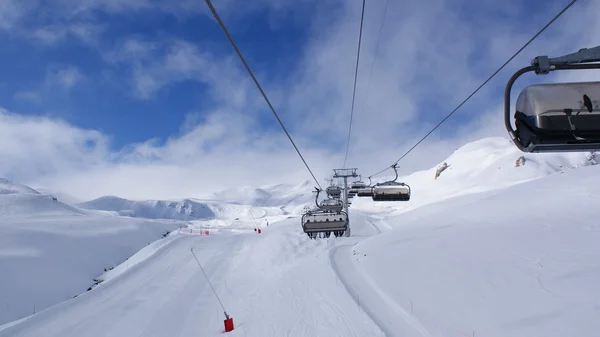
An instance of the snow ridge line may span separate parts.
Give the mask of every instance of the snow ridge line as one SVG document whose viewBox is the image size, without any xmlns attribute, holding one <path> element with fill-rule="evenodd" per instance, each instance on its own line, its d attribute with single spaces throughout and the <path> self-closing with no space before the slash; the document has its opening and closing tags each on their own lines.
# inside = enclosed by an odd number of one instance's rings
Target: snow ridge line
<svg viewBox="0 0 600 337">
<path fill-rule="evenodd" d="M 347 277 L 341 272 L 341 268 L 338 260 L 340 255 L 343 253 L 348 253 L 353 245 L 342 245 L 333 247 L 329 251 L 329 258 L 332 269 L 338 277 L 351 297 L 357 304 L 371 319 L 384 333 L 388 337 L 398 336 L 394 332 L 387 328 L 386 322 L 372 310 L 370 306 L 365 306 L 361 304 L 358 291 L 352 286 L 350 281 L 351 277 Z"/>
<path fill-rule="evenodd" d="M 377 235 L 381 234 L 382 232 L 379 227 L 375 225 L 372 221 L 368 220 L 364 220 L 368 223 L 377 231 Z"/>
<path fill-rule="evenodd" d="M 378 288 L 369 278 L 354 267 L 350 258 L 349 258 L 353 245 L 341 245 L 332 248 L 329 252 L 330 261 L 332 268 L 348 292 L 357 304 L 388 337 L 399 337 L 412 336 L 416 335 L 426 337 L 431 337 L 431 334 L 421 325 L 419 321 L 396 303 L 390 300 L 385 293 Z M 402 316 L 403 320 L 398 320 L 398 315 Z M 361 299 L 359 291 L 364 294 Z M 401 323 L 406 322 L 409 326 Z"/>
</svg>

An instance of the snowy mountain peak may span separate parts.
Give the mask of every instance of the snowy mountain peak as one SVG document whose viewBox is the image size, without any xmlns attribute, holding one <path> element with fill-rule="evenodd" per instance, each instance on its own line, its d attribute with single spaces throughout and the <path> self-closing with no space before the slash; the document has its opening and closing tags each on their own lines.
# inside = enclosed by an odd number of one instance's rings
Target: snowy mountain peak
<svg viewBox="0 0 600 337">
<path fill-rule="evenodd" d="M 491 137 L 478 140 L 464 145 L 434 167 L 397 178 L 411 186 L 411 202 L 400 204 L 381 203 L 385 207 L 390 207 L 403 212 L 455 196 L 504 188 L 567 170 L 596 164 L 595 154 L 589 152 L 569 153 L 524 153 L 518 150 L 510 140 L 502 137 Z M 360 208 L 371 207 L 371 201 L 361 198 L 352 206 Z M 379 178 L 375 183 L 393 179 L 393 175 Z"/>
<path fill-rule="evenodd" d="M 186 199 L 178 201 L 158 200 L 133 201 L 114 196 L 105 196 L 86 202 L 78 204 L 78 206 L 85 209 L 89 209 L 115 212 L 122 216 L 156 219 L 191 220 L 198 219 L 202 219 L 214 217 L 214 214 L 206 204 Z"/>
<path fill-rule="evenodd" d="M 27 186 L 15 183 L 3 178 L 0 178 L 0 195 L 13 194 L 40 194 L 39 192 Z"/>
</svg>

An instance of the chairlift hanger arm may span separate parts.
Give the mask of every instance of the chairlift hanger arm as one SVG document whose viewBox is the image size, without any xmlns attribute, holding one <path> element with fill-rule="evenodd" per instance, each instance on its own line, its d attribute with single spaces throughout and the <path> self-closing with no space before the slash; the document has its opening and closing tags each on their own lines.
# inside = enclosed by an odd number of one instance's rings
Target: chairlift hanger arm
<svg viewBox="0 0 600 337">
<path fill-rule="evenodd" d="M 316 196 L 315 199 L 315 203 L 318 208 L 320 208 L 319 203 L 318 205 L 318 200 L 319 194 L 321 190 L 319 188 L 315 187 Z"/>
<path fill-rule="evenodd" d="M 585 63 L 596 62 L 600 62 L 600 45 L 592 48 L 585 48 L 581 49 L 577 52 L 562 56 L 553 58 L 549 58 L 548 56 L 539 56 L 533 59 L 531 63 L 532 66 L 536 67 L 536 74 L 548 74 L 552 70 L 553 66 L 567 65 Z"/>
</svg>

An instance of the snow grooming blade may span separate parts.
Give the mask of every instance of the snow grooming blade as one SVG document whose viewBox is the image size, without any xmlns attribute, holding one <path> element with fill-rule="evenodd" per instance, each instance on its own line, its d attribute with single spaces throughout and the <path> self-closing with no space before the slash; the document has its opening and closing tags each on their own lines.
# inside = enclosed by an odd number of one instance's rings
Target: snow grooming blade
<svg viewBox="0 0 600 337">
<path fill-rule="evenodd" d="M 191 252 L 198 265 L 205 277 L 210 287 L 217 299 L 223 310 L 225 317 L 224 324 L 225 332 L 229 332 L 235 329 L 234 328 L 233 318 L 228 315 L 221 301 L 211 283 L 207 275 L 206 274 L 193 250 L 193 248 L 190 248 Z"/>
</svg>

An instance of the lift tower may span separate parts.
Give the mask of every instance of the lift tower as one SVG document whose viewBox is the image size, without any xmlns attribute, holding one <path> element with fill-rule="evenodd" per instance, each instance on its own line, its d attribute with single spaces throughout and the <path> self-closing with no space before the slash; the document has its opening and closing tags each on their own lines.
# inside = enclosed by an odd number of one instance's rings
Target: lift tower
<svg viewBox="0 0 600 337">
<path fill-rule="evenodd" d="M 344 205 L 345 211 L 348 217 L 348 228 L 346 231 L 346 237 L 349 237 L 351 235 L 350 224 L 350 220 L 348 208 L 348 192 L 347 177 L 358 177 L 357 170 L 357 168 L 348 168 L 346 169 L 333 169 L 334 173 L 333 178 L 343 178 L 344 182 Z"/>
</svg>

